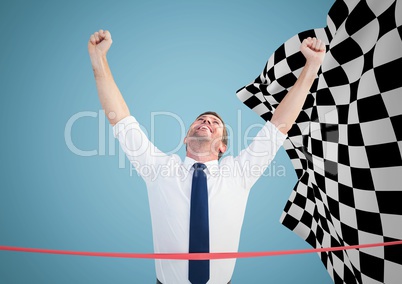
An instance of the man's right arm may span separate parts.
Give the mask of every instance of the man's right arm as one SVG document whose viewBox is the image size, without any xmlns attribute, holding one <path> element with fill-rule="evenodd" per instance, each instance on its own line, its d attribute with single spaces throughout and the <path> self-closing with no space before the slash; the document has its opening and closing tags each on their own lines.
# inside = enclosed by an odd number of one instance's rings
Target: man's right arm
<svg viewBox="0 0 402 284">
<path fill-rule="evenodd" d="M 115 125 L 117 122 L 130 115 L 129 110 L 122 95 L 115 82 L 108 64 L 107 57 L 107 53 L 112 43 L 111 35 L 109 31 L 100 30 L 91 35 L 88 44 L 88 49 L 96 82 L 96 84 L 101 105 L 111 125 Z"/>
</svg>

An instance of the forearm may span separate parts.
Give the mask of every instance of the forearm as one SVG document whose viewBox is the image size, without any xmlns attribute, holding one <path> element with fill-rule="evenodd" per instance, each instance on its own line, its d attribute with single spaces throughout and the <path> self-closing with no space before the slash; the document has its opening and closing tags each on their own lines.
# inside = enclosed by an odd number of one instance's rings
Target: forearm
<svg viewBox="0 0 402 284">
<path fill-rule="evenodd" d="M 289 91 L 277 107 L 271 119 L 271 123 L 273 123 L 282 133 L 286 134 L 291 128 L 298 116 L 303 106 L 310 89 L 315 79 L 320 66 L 319 64 L 313 63 L 306 63 L 299 77 L 293 87 Z"/>
<path fill-rule="evenodd" d="M 124 118 L 130 115 L 129 110 L 122 95 L 115 82 L 110 69 L 108 63 L 106 56 L 100 55 L 91 55 L 91 61 L 97 88 L 99 98 L 103 109 L 111 125 L 115 125 L 119 121 Z"/>
</svg>

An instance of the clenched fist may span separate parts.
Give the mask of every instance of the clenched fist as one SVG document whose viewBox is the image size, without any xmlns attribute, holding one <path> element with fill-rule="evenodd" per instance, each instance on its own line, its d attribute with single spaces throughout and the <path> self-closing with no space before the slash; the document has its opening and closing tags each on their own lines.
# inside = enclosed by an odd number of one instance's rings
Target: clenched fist
<svg viewBox="0 0 402 284">
<path fill-rule="evenodd" d="M 304 39 L 301 45 L 300 49 L 302 53 L 305 57 L 307 61 L 313 63 L 321 65 L 323 62 L 326 51 L 325 43 L 319 39 L 315 38 L 307 37 L 309 38 Z"/>
<path fill-rule="evenodd" d="M 91 35 L 88 44 L 88 51 L 91 57 L 96 56 L 105 56 L 107 53 L 112 43 L 112 40 L 110 32 L 106 30 L 100 30 Z"/>
</svg>

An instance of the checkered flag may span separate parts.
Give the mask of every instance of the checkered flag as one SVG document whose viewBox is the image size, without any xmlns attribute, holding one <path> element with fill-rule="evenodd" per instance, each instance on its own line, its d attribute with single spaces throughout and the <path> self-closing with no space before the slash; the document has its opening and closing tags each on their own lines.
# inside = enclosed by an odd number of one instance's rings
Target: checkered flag
<svg viewBox="0 0 402 284">
<path fill-rule="evenodd" d="M 341 246 L 402 240 L 402 0 L 373 1 L 337 0 L 329 11 L 325 28 L 308 30 L 293 37 L 280 46 L 269 59 L 263 71 L 254 81 L 237 91 L 238 98 L 265 120 L 270 120 L 276 107 L 296 81 L 305 63 L 304 57 L 299 50 L 302 40 L 307 37 L 317 37 L 327 44 L 327 54 L 300 114 L 289 133 L 284 145 L 296 171 L 298 180 L 281 216 L 282 223 L 316 248 Z M 377 283 L 402 284 L 402 246 L 388 246 L 384 247 L 320 253 L 321 259 L 335 283 Z"/>
</svg>

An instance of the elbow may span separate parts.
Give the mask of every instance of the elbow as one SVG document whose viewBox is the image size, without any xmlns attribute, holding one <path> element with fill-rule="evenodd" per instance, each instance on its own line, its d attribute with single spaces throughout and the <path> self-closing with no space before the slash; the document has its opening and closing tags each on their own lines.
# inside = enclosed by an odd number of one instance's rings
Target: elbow
<svg viewBox="0 0 402 284">
<path fill-rule="evenodd" d="M 123 110 L 125 111 L 115 112 L 112 111 L 107 114 L 107 117 L 111 126 L 113 126 L 123 119 L 129 116 L 130 116 L 130 112 L 127 110 Z"/>
<path fill-rule="evenodd" d="M 286 135 L 290 130 L 292 128 L 292 124 L 277 120 L 273 116 L 270 122 L 281 132 Z"/>
<path fill-rule="evenodd" d="M 293 125 L 280 124 L 275 126 L 277 127 L 277 129 L 284 134 L 287 135 L 290 130 L 292 126 Z"/>
</svg>

